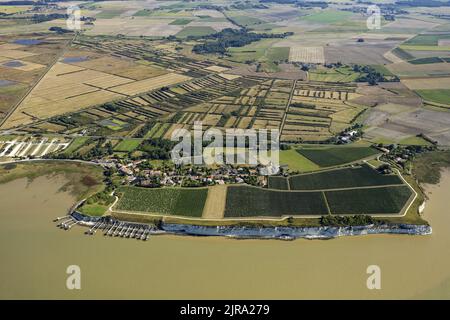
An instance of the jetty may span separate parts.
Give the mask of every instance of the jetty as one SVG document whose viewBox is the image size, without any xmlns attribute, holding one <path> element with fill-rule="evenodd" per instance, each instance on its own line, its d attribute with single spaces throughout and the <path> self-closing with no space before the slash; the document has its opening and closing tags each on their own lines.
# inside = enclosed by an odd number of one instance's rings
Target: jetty
<svg viewBox="0 0 450 320">
<path fill-rule="evenodd" d="M 147 241 L 152 233 L 156 231 L 156 227 L 148 224 L 128 222 L 118 220 L 110 216 L 96 217 L 87 216 L 76 210 L 84 201 L 84 199 L 72 207 L 69 211 L 68 215 L 55 218 L 53 221 L 56 222 L 58 227 L 64 230 L 70 230 L 73 226 L 78 225 L 89 228 L 84 234 L 91 236 L 95 235 L 100 229 L 105 237 L 117 237 Z"/>
</svg>

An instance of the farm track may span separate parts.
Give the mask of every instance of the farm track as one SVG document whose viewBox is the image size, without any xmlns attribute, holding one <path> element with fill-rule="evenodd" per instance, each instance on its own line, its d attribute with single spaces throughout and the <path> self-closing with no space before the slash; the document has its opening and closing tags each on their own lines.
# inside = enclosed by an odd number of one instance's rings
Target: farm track
<svg viewBox="0 0 450 320">
<path fill-rule="evenodd" d="M 284 128 L 287 117 L 291 102 L 293 98 L 296 86 L 297 80 L 294 80 L 292 88 L 290 94 L 285 110 L 282 121 L 280 125 L 280 134 L 282 133 Z"/>
<path fill-rule="evenodd" d="M 41 81 L 53 67 L 58 61 L 65 53 L 69 47 L 70 47 L 77 36 L 77 34 L 75 34 L 73 38 L 69 40 L 67 44 L 62 48 L 60 52 L 55 58 L 52 62 L 45 70 L 37 80 L 17 103 L 9 110 L 7 114 L 0 122 L 0 129 L 11 115 L 15 112 L 20 105 L 25 99 L 34 89 Z"/>
</svg>

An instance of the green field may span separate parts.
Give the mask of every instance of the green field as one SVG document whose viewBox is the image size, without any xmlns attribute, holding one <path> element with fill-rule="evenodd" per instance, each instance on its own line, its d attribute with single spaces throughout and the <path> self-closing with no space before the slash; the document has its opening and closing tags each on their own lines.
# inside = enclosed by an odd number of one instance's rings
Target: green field
<svg viewBox="0 0 450 320">
<path fill-rule="evenodd" d="M 394 74 L 390 71 L 383 65 L 368 65 L 372 68 L 377 72 L 378 72 L 385 76 L 394 76 Z"/>
<path fill-rule="evenodd" d="M 393 187 L 388 187 L 365 189 L 357 189 L 337 191 L 329 191 L 325 192 L 326 197 L 332 214 L 390 214 L 399 213 L 407 202 L 411 195 L 411 191 L 408 186 Z"/>
<path fill-rule="evenodd" d="M 151 129 L 145 134 L 144 139 L 152 138 L 153 136 L 157 131 L 160 128 L 161 124 L 162 123 L 155 123 Z"/>
<path fill-rule="evenodd" d="M 324 10 L 319 12 L 309 15 L 300 18 L 301 20 L 315 23 L 326 23 L 330 24 L 339 22 L 346 21 L 353 15 L 352 13 L 347 11 L 328 10 Z"/>
<path fill-rule="evenodd" d="M 401 59 L 406 60 L 414 59 L 415 57 L 403 49 L 398 47 L 394 49 L 393 48 L 392 53 Z"/>
<path fill-rule="evenodd" d="M 133 151 L 139 146 L 142 141 L 143 140 L 133 139 L 125 139 L 120 142 L 114 147 L 114 151 L 125 152 L 129 152 Z"/>
<path fill-rule="evenodd" d="M 74 139 L 73 139 L 69 146 L 62 152 L 65 154 L 70 154 L 74 152 L 86 143 L 89 138 L 87 137 L 78 137 Z"/>
<path fill-rule="evenodd" d="M 421 90 L 416 90 L 417 93 L 425 100 L 438 103 L 445 104 L 450 104 L 450 89 L 425 89 Z"/>
<path fill-rule="evenodd" d="M 159 124 L 160 126 L 156 129 L 151 137 L 154 138 L 161 138 L 171 125 L 170 123 L 162 123 L 164 124 Z M 153 131 L 153 128 L 152 129 Z"/>
<path fill-rule="evenodd" d="M 328 167 L 340 165 L 352 162 L 366 158 L 380 153 L 379 151 L 373 148 L 369 147 L 355 147 L 338 146 L 334 147 L 308 148 L 296 149 L 297 152 L 311 161 L 321 167 Z"/>
<path fill-rule="evenodd" d="M 131 187 L 120 187 L 118 191 L 123 194 L 114 208 L 118 210 L 142 212 L 152 213 L 166 215 L 174 215 L 194 217 L 201 217 L 208 192 L 207 188 L 157 188 L 153 189 L 149 188 Z"/>
<path fill-rule="evenodd" d="M 149 9 L 143 9 L 138 11 L 132 16 L 140 17 L 144 17 L 152 15 L 155 12 Z"/>
<path fill-rule="evenodd" d="M 110 19 L 118 17 L 118 16 L 124 12 L 123 10 L 105 10 L 94 16 L 98 19 Z"/>
<path fill-rule="evenodd" d="M 283 61 L 289 59 L 289 54 L 290 48 L 288 47 L 271 47 L 273 48 L 270 48 L 265 52 L 265 56 L 268 60 L 273 61 Z"/>
<path fill-rule="evenodd" d="M 288 165 L 289 169 L 292 171 L 306 172 L 313 171 L 320 169 L 320 167 L 316 164 L 300 154 L 294 149 L 287 150 L 282 150 L 278 153 L 280 158 L 279 160 L 281 165 Z"/>
<path fill-rule="evenodd" d="M 410 136 L 412 137 L 405 138 L 399 141 L 398 144 L 405 145 L 416 145 L 427 146 L 431 145 L 431 143 L 421 137 L 415 136 Z"/>
<path fill-rule="evenodd" d="M 169 23 L 171 25 L 185 25 L 189 24 L 192 20 L 193 19 L 180 18 L 178 19 L 177 19 Z"/>
<path fill-rule="evenodd" d="M 126 122 L 116 119 L 112 119 L 110 120 L 109 119 L 102 121 L 100 124 L 111 130 L 116 131 L 122 130 L 127 124 Z"/>
<path fill-rule="evenodd" d="M 450 34 L 420 34 L 404 42 L 404 44 L 409 45 L 428 45 L 426 46 L 434 45 L 438 45 L 438 41 L 442 39 L 450 39 Z"/>
<path fill-rule="evenodd" d="M 262 24 L 266 22 L 262 20 L 255 17 L 247 16 L 232 16 L 231 19 L 241 26 L 250 26 L 260 24 Z"/>
<path fill-rule="evenodd" d="M 326 205 L 323 196 L 321 192 L 308 192 L 276 191 L 247 186 L 229 186 L 227 192 L 225 211 L 225 218 L 235 217 L 239 217 L 243 218 L 248 217 L 266 216 L 279 217 L 285 215 L 324 215 L 328 213 Z"/>
<path fill-rule="evenodd" d="M 84 204 L 80 209 L 76 209 L 79 211 L 84 214 L 91 216 L 102 216 L 106 211 L 108 207 L 103 205 L 95 204 Z"/>
<path fill-rule="evenodd" d="M 189 36 L 203 36 L 215 33 L 217 32 L 212 27 L 206 26 L 188 26 L 176 34 L 176 37 L 183 38 L 185 38 Z"/>
<path fill-rule="evenodd" d="M 0 5 L 0 13 L 7 14 L 12 14 L 24 11 L 26 11 L 32 8 L 32 6 L 26 6 Z"/>
<path fill-rule="evenodd" d="M 412 64 L 426 64 L 441 63 L 445 61 L 439 57 L 428 57 L 424 58 L 420 58 L 407 61 Z"/>
<path fill-rule="evenodd" d="M 288 59 L 289 55 L 289 51 L 288 48 L 282 47 L 278 48 L 272 46 L 280 40 L 274 39 L 262 39 L 262 40 L 254 42 L 242 47 L 232 47 L 227 50 L 232 55 L 228 59 L 233 61 L 240 62 L 252 61 L 267 62 L 279 61 Z"/>
<path fill-rule="evenodd" d="M 374 186 L 402 184 L 402 180 L 396 175 L 387 175 L 381 174 L 364 163 L 362 166 L 353 168 L 347 168 L 307 174 L 293 176 L 289 178 L 289 183 L 291 190 L 308 190 L 329 189 L 348 188 Z"/>
<path fill-rule="evenodd" d="M 448 51 L 450 50 L 450 46 L 446 46 L 430 45 L 401 45 L 400 48 L 404 50 L 419 51 Z"/>
<path fill-rule="evenodd" d="M 361 76 L 361 73 L 355 72 L 349 67 L 341 67 L 339 68 L 329 68 L 331 69 L 326 68 L 313 70 L 308 71 L 309 79 L 313 81 L 328 82 L 354 82 L 357 78 Z"/>
</svg>

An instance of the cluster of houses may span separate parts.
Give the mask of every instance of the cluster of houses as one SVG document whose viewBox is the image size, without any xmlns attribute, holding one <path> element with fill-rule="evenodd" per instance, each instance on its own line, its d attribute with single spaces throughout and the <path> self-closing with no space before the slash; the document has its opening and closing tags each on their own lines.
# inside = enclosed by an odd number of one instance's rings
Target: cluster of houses
<svg viewBox="0 0 450 320">
<path fill-rule="evenodd" d="M 360 136 L 360 132 L 357 130 L 352 130 L 350 131 L 346 131 L 342 132 L 338 137 L 337 136 L 338 142 L 345 143 L 349 143 L 353 141 L 358 137 Z"/>
<path fill-rule="evenodd" d="M 245 183 L 265 187 L 267 184 L 267 178 L 263 173 L 270 173 L 275 170 L 275 166 L 261 167 L 234 167 L 230 165 L 224 165 L 218 168 L 211 168 L 204 166 L 187 167 L 167 166 L 161 166 L 157 168 L 152 167 L 147 160 L 138 160 L 125 163 L 113 159 L 96 161 L 103 166 L 109 168 L 114 168 L 120 175 L 124 177 L 124 183 L 145 187 L 177 186 L 190 187 L 194 187 L 221 184 L 236 184 Z"/>
<path fill-rule="evenodd" d="M 423 152 L 432 150 L 437 147 L 433 145 L 427 146 L 422 146 L 418 145 L 414 146 L 403 146 L 395 144 L 391 144 L 386 146 L 381 144 L 373 146 L 375 147 L 384 153 L 384 158 L 399 165 L 403 167 L 405 163 L 406 163 L 416 155 Z"/>
</svg>

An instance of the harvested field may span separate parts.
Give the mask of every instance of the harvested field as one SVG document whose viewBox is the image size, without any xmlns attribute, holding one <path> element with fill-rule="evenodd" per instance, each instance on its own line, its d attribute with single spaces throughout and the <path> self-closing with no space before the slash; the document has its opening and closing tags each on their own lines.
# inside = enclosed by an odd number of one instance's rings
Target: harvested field
<svg viewBox="0 0 450 320">
<path fill-rule="evenodd" d="M 324 51 L 323 47 L 310 47 L 294 46 L 290 48 L 289 55 L 289 61 L 295 62 L 314 63 L 319 63 L 323 64 L 325 62 Z"/>
<path fill-rule="evenodd" d="M 202 218 L 207 219 L 222 219 L 224 214 L 226 201 L 227 187 L 226 185 L 217 185 L 208 188 L 208 194 L 205 205 L 203 211 Z"/>
<path fill-rule="evenodd" d="M 349 64 L 364 64 L 368 65 L 377 64 L 384 64 L 390 62 L 383 56 L 396 46 L 401 41 L 367 41 L 363 43 L 357 43 L 353 41 L 340 41 L 342 42 L 337 42 L 325 47 L 325 61 L 331 63 L 339 62 Z"/>
<path fill-rule="evenodd" d="M 133 19 L 123 19 L 119 18 L 103 19 L 98 19 L 94 25 L 94 27 L 86 31 L 86 35 L 110 35 L 114 36 L 118 34 L 121 34 L 129 36 L 155 36 L 160 37 L 174 35 L 183 29 L 183 26 L 179 25 L 168 25 L 172 20 L 154 19 L 149 19 L 145 17 L 136 17 Z"/>
<path fill-rule="evenodd" d="M 188 81 L 191 77 L 173 73 L 158 76 L 148 79 L 137 81 L 131 83 L 113 87 L 110 88 L 111 91 L 121 94 L 130 96 L 132 95 L 161 88 L 161 87 L 173 85 L 181 82 Z"/>
<path fill-rule="evenodd" d="M 413 90 L 424 89 L 428 90 L 433 89 L 445 89 L 450 88 L 450 77 L 438 77 L 434 78 L 423 78 L 403 79 L 401 82 L 410 89 Z M 447 102 L 450 103 L 450 101 Z"/>
<path fill-rule="evenodd" d="M 418 64 L 414 65 L 406 62 L 396 63 L 387 65 L 387 67 L 390 71 L 398 76 L 403 79 L 409 77 L 419 78 L 430 77 L 450 77 L 450 63 L 444 63 L 422 64 Z"/>
<path fill-rule="evenodd" d="M 229 70 L 229 68 L 220 66 L 210 66 L 204 69 L 206 69 L 207 70 L 220 73 L 225 71 Z"/>
<path fill-rule="evenodd" d="M 122 98 L 126 95 L 133 95 L 171 85 L 191 79 L 189 77 L 173 73 L 160 75 L 155 77 L 137 81 L 129 78 L 122 77 L 99 71 L 88 69 L 73 65 L 58 62 L 54 66 L 37 85 L 5 123 L 3 128 L 9 128 L 30 123 L 38 119 L 43 119 L 62 114 L 76 111 L 90 106 L 99 105 L 114 100 Z M 104 68 L 101 63 L 98 68 Z M 85 64 L 88 62 L 81 62 Z"/>
</svg>

